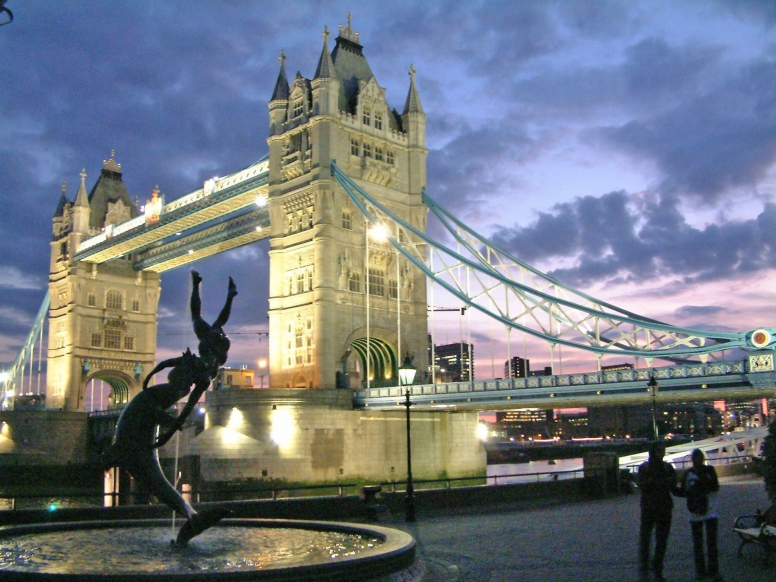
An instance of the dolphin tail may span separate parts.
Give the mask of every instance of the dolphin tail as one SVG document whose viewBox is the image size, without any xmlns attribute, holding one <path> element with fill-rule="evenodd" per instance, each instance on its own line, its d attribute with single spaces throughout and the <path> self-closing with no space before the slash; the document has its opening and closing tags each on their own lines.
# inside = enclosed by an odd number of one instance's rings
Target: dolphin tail
<svg viewBox="0 0 776 582">
<path fill-rule="evenodd" d="M 184 524 L 179 531 L 176 541 L 177 546 L 185 546 L 194 537 L 198 535 L 207 529 L 215 525 L 223 518 L 232 513 L 230 510 L 223 508 L 214 508 L 205 510 L 190 517 Z"/>
</svg>

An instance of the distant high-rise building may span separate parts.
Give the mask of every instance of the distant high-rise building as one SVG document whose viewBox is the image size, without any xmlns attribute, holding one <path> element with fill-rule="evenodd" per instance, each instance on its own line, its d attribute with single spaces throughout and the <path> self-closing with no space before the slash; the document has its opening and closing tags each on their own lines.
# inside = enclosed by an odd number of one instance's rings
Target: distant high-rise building
<svg viewBox="0 0 776 582">
<path fill-rule="evenodd" d="M 517 357 L 511 357 L 511 367 L 508 359 L 504 364 L 504 378 L 517 377 L 527 377 L 530 370 L 530 360 Z"/>
<path fill-rule="evenodd" d="M 474 379 L 473 361 L 474 353 L 474 347 L 466 342 L 435 346 L 434 350 L 437 368 L 442 378 L 442 381 L 457 382 L 468 381 Z"/>
<path fill-rule="evenodd" d="M 529 408 L 497 412 L 496 417 L 497 423 L 505 430 L 507 437 L 523 440 L 539 438 L 545 439 L 551 437 L 552 433 L 551 425 L 553 418 L 553 411 Z"/>
</svg>

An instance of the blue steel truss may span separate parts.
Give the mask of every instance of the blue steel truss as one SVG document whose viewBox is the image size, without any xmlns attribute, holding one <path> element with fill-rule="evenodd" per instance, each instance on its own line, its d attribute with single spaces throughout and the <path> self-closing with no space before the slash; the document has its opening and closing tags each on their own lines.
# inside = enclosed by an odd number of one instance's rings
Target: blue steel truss
<svg viewBox="0 0 776 582">
<path fill-rule="evenodd" d="M 758 350 L 773 350 L 776 342 L 776 328 L 765 328 L 737 333 L 698 330 L 674 326 L 630 312 L 574 289 L 528 265 L 470 228 L 440 206 L 423 191 L 422 202 L 439 221 L 455 243 L 456 251 L 431 238 L 361 188 L 332 161 L 332 174 L 371 226 L 382 226 L 388 242 L 408 261 L 423 272 L 433 284 L 440 286 L 464 304 L 503 324 L 508 331 L 513 329 L 544 340 L 552 346 L 567 346 L 601 355 L 610 354 L 645 358 L 649 366 L 655 357 L 681 363 L 694 356 L 706 363 L 709 356 L 729 349 Z"/>
<path fill-rule="evenodd" d="M 47 318 L 50 305 L 50 297 L 47 290 L 32 327 L 19 353 L 7 373 L 7 378 L 4 384 L 2 394 L 0 394 L 0 410 L 12 408 L 14 396 L 20 394 L 23 389 L 24 369 L 32 362 L 36 343 L 41 336 Z"/>
</svg>

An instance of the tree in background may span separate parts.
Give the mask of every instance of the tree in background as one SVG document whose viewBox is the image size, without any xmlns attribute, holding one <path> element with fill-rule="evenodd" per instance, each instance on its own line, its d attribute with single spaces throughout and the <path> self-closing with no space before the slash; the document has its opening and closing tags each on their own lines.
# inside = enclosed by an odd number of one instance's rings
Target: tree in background
<svg viewBox="0 0 776 582">
<path fill-rule="evenodd" d="M 771 502 L 776 503 L 776 419 L 769 426 L 769 434 L 764 438 L 763 467 L 763 471 L 765 487 Z"/>
</svg>

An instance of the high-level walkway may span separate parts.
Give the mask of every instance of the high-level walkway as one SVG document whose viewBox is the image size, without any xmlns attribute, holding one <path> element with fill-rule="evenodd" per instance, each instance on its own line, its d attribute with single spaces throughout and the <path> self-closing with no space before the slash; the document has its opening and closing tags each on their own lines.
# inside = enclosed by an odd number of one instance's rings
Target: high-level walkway
<svg viewBox="0 0 776 582">
<path fill-rule="evenodd" d="M 426 582 L 634 582 L 639 580 L 637 551 L 639 524 L 639 493 L 600 500 L 529 508 L 510 507 L 463 509 L 456 515 L 427 514 L 421 510 L 416 524 L 405 524 L 399 514 L 385 524 L 410 532 L 419 541 L 419 552 L 428 567 Z M 762 478 L 722 478 L 718 502 L 720 516 L 719 533 L 720 566 L 725 582 L 771 582 L 776 579 L 776 559 L 764 570 L 762 548 L 750 546 L 745 548 L 742 559 L 735 556 L 739 541 L 730 531 L 735 517 L 768 506 Z M 666 561 L 665 575 L 669 582 L 691 582 L 695 579 L 690 528 L 683 499 L 676 499 L 673 524 Z"/>
</svg>

